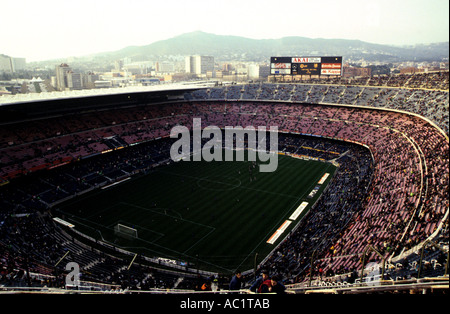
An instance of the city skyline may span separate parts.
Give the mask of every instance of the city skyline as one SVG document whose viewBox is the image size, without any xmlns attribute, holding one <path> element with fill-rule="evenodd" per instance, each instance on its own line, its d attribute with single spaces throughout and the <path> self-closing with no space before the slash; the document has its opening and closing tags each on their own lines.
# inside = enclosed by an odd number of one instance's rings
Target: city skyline
<svg viewBox="0 0 450 314">
<path fill-rule="evenodd" d="M 0 46 L 0 54 L 23 58 L 30 62 L 86 55 L 117 50 L 130 46 L 142 46 L 194 31 L 201 31 L 222 35 L 231 35 L 257 39 L 276 39 L 291 36 L 318 38 L 355 39 L 372 43 L 391 45 L 402 45 L 423 44 L 448 41 L 449 5 L 448 0 L 398 0 L 394 1 L 382 0 L 370 1 L 341 0 L 337 1 L 321 0 L 314 1 L 280 0 L 275 3 L 265 0 L 227 1 L 205 0 L 182 1 L 172 0 L 158 2 L 139 0 L 91 1 L 81 0 L 76 2 L 45 0 L 37 2 L 25 0 L 20 3 L 20 8 L 16 1 L 4 0 L 1 5 L 2 9 L 11 14 L 4 14 L 0 22 L 0 28 L 5 30 Z"/>
</svg>

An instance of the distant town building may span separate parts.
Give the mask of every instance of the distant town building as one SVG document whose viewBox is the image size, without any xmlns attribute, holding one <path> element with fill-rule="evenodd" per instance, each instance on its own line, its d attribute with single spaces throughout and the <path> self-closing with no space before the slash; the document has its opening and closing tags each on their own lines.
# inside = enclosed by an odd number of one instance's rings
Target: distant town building
<svg viewBox="0 0 450 314">
<path fill-rule="evenodd" d="M 79 90 L 84 88 L 83 77 L 81 73 L 74 72 L 67 64 L 63 63 L 55 67 L 56 79 L 56 84 L 55 88 L 60 91 L 69 90 Z"/>
<path fill-rule="evenodd" d="M 222 71 L 225 72 L 229 72 L 233 70 L 233 68 L 232 64 L 228 63 L 224 63 L 222 67 Z"/>
<path fill-rule="evenodd" d="M 80 73 L 76 73 L 72 71 L 69 71 L 67 74 L 67 78 L 68 88 L 71 90 L 80 90 L 84 88 L 83 81 L 83 75 Z"/>
<path fill-rule="evenodd" d="M 266 65 L 265 65 L 252 64 L 248 66 L 248 73 L 249 79 L 253 79 L 262 80 L 266 79 L 269 76 L 270 72 L 270 67 Z"/>
<path fill-rule="evenodd" d="M 128 63 L 123 65 L 122 70 L 132 75 L 148 74 L 150 67 L 150 63 L 148 62 L 134 62 L 132 63 Z M 128 75 L 127 73 L 125 76 Z"/>
<path fill-rule="evenodd" d="M 173 73 L 175 74 L 170 74 L 164 75 L 164 81 L 167 82 L 177 82 L 186 81 L 192 79 L 192 76 L 194 75 L 187 73 Z"/>
<path fill-rule="evenodd" d="M 16 72 L 22 70 L 24 70 L 26 67 L 26 59 L 24 58 L 11 58 L 12 62 L 12 72 Z"/>
<path fill-rule="evenodd" d="M 4 55 L 0 55 L 0 72 L 3 72 L 12 73 L 12 71 L 11 58 L 9 57 Z"/>
<path fill-rule="evenodd" d="M 15 58 L 1 54 L 0 55 L 0 72 L 13 73 L 25 69 L 26 65 L 26 59 L 24 58 Z"/>
<path fill-rule="evenodd" d="M 114 63 L 114 71 L 121 71 L 123 67 L 124 63 L 123 60 L 116 60 Z"/>
<path fill-rule="evenodd" d="M 343 72 L 342 76 L 345 77 L 369 77 L 372 75 L 371 70 L 371 68 L 362 68 L 358 67 L 344 66 L 343 68 Z"/>
<path fill-rule="evenodd" d="M 175 65 L 173 62 L 163 61 L 161 62 L 156 62 L 155 64 L 155 68 L 156 72 L 161 73 L 174 73 L 175 71 Z"/>
<path fill-rule="evenodd" d="M 111 88 L 112 86 L 112 82 L 110 81 L 100 80 L 98 80 L 94 82 L 95 86 L 95 88 Z"/>
<path fill-rule="evenodd" d="M 56 78 L 56 84 L 55 88 L 60 91 L 64 91 L 64 90 L 68 89 L 67 73 L 73 70 L 66 64 L 64 63 L 59 65 L 58 64 L 55 68 Z"/>
<path fill-rule="evenodd" d="M 187 56 L 185 59 L 185 67 L 186 73 L 190 73 L 200 75 L 206 75 L 208 71 L 209 72 L 214 72 L 215 68 L 214 57 L 210 56 Z"/>
<path fill-rule="evenodd" d="M 416 73 L 423 72 L 423 70 L 419 70 L 419 69 L 413 66 L 408 66 L 410 67 L 401 68 L 400 70 L 400 74 L 412 74 Z"/>
<path fill-rule="evenodd" d="M 95 82 L 99 80 L 99 75 L 91 72 L 87 72 L 89 73 L 85 74 L 83 79 L 84 85 L 85 88 L 90 89 L 95 88 Z"/>
</svg>

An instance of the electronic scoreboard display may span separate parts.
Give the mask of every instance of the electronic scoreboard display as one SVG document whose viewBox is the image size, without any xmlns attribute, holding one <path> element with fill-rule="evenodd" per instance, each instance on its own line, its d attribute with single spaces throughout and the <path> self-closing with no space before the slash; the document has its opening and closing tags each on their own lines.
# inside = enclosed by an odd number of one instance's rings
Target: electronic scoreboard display
<svg viewBox="0 0 450 314">
<path fill-rule="evenodd" d="M 342 57 L 271 57 L 271 74 L 274 75 L 333 75 L 340 76 L 342 73 Z"/>
</svg>

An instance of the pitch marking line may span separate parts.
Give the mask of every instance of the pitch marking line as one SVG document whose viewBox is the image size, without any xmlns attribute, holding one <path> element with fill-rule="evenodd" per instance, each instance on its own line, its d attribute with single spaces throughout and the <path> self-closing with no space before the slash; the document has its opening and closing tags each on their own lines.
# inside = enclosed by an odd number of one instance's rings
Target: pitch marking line
<svg viewBox="0 0 450 314">
<path fill-rule="evenodd" d="M 293 195 L 286 194 L 274 192 L 267 191 L 265 190 L 257 189 L 245 186 L 240 186 L 239 188 L 248 190 L 275 195 L 287 198 L 292 198 L 298 200 L 298 197 Z M 230 185 L 236 188 L 238 187 L 232 184 L 226 183 L 227 182 L 222 182 L 211 180 L 205 179 L 209 177 L 203 178 L 202 178 L 194 176 L 178 174 L 170 172 L 164 171 L 160 171 L 162 172 L 171 175 L 189 178 L 199 180 L 208 181 L 225 185 Z"/>
<path fill-rule="evenodd" d="M 182 218 L 180 214 L 179 213 L 179 217 L 173 216 L 171 215 L 165 215 L 167 216 L 174 218 L 179 219 L 182 221 L 197 225 L 214 230 L 217 228 L 210 226 L 206 225 L 196 222 Z M 164 215 L 166 214 L 163 214 L 152 210 L 148 208 L 143 207 L 136 205 L 124 202 L 120 202 L 122 203 L 129 206 L 138 208 L 143 210 L 150 211 L 154 212 L 160 215 Z"/>
<path fill-rule="evenodd" d="M 305 190 L 305 193 L 299 197 L 295 198 L 298 200 L 290 207 L 289 211 L 291 211 L 294 207 L 297 202 L 304 198 L 314 185 L 316 185 L 317 180 L 319 180 L 319 176 L 317 176 L 315 180 L 312 180 L 313 183 L 310 185 L 309 189 Z M 265 237 L 255 246 L 255 248 L 250 252 L 249 256 L 253 254 L 256 250 L 263 242 Z M 324 170 L 326 173 L 331 165 L 331 164 L 329 164 Z M 238 266 L 240 267 L 245 260 Z M 271 234 L 269 233 L 266 235 L 268 236 Z"/>
</svg>

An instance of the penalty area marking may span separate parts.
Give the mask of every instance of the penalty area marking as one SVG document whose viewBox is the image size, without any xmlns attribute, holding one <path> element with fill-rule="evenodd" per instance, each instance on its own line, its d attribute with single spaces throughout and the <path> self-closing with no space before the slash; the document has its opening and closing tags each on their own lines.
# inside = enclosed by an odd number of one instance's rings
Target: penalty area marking
<svg viewBox="0 0 450 314">
<path fill-rule="evenodd" d="M 101 189 L 104 190 L 114 186 L 122 183 L 131 179 L 131 177 L 127 177 L 127 178 L 120 180 L 108 185 L 102 187 Z"/>
<path fill-rule="evenodd" d="M 229 176 L 221 176 L 223 177 L 218 176 L 217 178 L 224 178 L 231 179 L 230 181 L 231 183 L 224 182 L 219 180 L 213 180 L 214 177 L 209 176 L 209 177 L 202 178 L 198 179 L 197 184 L 200 188 L 208 190 L 218 191 L 222 191 L 233 190 L 239 188 L 242 184 L 241 180 L 240 179 Z M 200 183 L 201 182 L 214 183 L 226 186 L 223 188 L 214 188 L 205 186 Z M 234 184 L 231 182 L 235 182 Z"/>
</svg>

